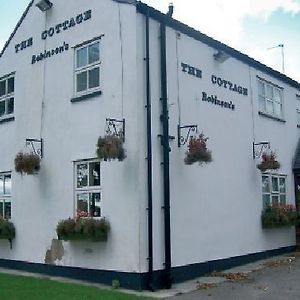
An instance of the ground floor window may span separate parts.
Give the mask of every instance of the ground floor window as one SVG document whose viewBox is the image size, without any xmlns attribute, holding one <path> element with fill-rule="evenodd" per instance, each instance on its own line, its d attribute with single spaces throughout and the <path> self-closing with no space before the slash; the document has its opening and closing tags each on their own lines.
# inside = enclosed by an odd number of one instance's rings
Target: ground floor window
<svg viewBox="0 0 300 300">
<path fill-rule="evenodd" d="M 271 205 L 285 205 L 286 203 L 286 177 L 285 175 L 263 174 L 262 177 L 262 186 L 263 204 L 264 208 Z"/>
<path fill-rule="evenodd" d="M 11 174 L 9 173 L 0 173 L 0 218 L 10 219 L 11 217 Z"/>
<path fill-rule="evenodd" d="M 101 217 L 101 190 L 100 167 L 100 161 L 94 160 L 87 161 L 80 161 L 75 163 L 75 195 L 76 211 L 76 215 L 82 217 Z"/>
</svg>

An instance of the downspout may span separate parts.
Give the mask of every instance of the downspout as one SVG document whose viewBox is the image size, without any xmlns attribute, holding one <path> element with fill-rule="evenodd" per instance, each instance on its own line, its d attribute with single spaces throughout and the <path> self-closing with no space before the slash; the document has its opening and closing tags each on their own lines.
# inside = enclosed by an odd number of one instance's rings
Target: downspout
<svg viewBox="0 0 300 300">
<path fill-rule="evenodd" d="M 146 55 L 145 59 L 146 65 L 146 96 L 147 100 L 146 104 L 147 114 L 147 178 L 148 200 L 148 272 L 147 285 L 148 289 L 152 291 L 154 290 L 153 283 L 153 203 L 153 195 L 152 190 L 153 186 L 152 179 L 152 131 L 151 108 L 151 102 L 150 79 L 150 65 L 149 35 L 149 13 L 147 10 L 146 21 Z"/>
<path fill-rule="evenodd" d="M 172 15 L 173 7 L 169 6 L 169 12 L 166 17 L 160 23 L 160 44 L 161 66 L 161 96 L 162 110 L 161 119 L 163 130 L 161 141 L 163 149 L 163 174 L 164 196 L 164 226 L 165 248 L 165 264 L 164 277 L 163 279 L 165 288 L 171 288 L 172 284 L 171 263 L 171 244 L 170 221 L 170 174 L 169 163 L 170 159 L 169 130 L 169 119 L 168 104 L 167 81 L 166 51 L 166 28 L 167 18 Z"/>
</svg>

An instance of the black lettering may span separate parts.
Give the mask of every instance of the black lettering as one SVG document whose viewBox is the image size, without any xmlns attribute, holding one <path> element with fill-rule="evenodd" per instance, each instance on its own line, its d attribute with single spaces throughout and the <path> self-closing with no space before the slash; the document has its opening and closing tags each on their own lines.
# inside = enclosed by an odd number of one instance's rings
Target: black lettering
<svg viewBox="0 0 300 300">
<path fill-rule="evenodd" d="M 69 22 L 69 27 L 72 27 L 76 25 L 74 18 L 71 18 Z"/>
<path fill-rule="evenodd" d="M 243 92 L 243 88 L 240 86 L 238 86 L 237 90 L 239 94 L 242 94 Z"/>
<path fill-rule="evenodd" d="M 69 44 L 66 44 L 64 41 L 64 45 L 66 52 L 69 48 Z"/>
<path fill-rule="evenodd" d="M 55 50 L 55 54 L 58 54 L 59 53 L 59 49 L 58 46 Z"/>
<path fill-rule="evenodd" d="M 32 37 L 28 39 L 27 42 L 27 47 L 29 47 L 33 45 L 33 38 Z"/>
<path fill-rule="evenodd" d="M 83 15 L 82 14 L 78 14 L 80 15 L 77 15 L 76 19 L 76 23 L 78 24 L 82 23 L 83 19 Z"/>
<path fill-rule="evenodd" d="M 61 32 L 61 30 L 62 24 L 57 24 L 55 27 L 55 29 L 57 34 Z"/>
<path fill-rule="evenodd" d="M 204 92 L 202 92 L 202 101 L 207 101 L 207 94 Z"/>
<path fill-rule="evenodd" d="M 182 72 L 187 72 L 188 65 L 184 63 L 181 63 L 182 68 Z"/>
<path fill-rule="evenodd" d="M 234 84 L 234 86 L 233 91 L 238 92 L 238 89 L 236 84 Z"/>
<path fill-rule="evenodd" d="M 48 34 L 47 30 L 46 30 L 42 32 L 41 37 L 44 41 L 47 37 L 47 33 Z"/>
<path fill-rule="evenodd" d="M 233 84 L 232 83 L 228 81 L 229 89 L 232 90 L 232 86 Z"/>
<path fill-rule="evenodd" d="M 25 49 L 27 45 L 27 41 L 23 41 L 22 40 L 21 45 L 20 51 L 21 50 Z"/>
<path fill-rule="evenodd" d="M 232 104 L 232 110 L 235 110 L 235 106 L 236 105 Z"/>
<path fill-rule="evenodd" d="M 216 84 L 217 82 L 217 77 L 214 75 L 213 74 L 211 79 L 213 84 Z"/>
<path fill-rule="evenodd" d="M 223 79 L 224 88 L 227 89 L 227 87 L 228 81 L 224 80 Z"/>
<path fill-rule="evenodd" d="M 87 10 L 89 11 L 84 12 L 84 21 L 89 20 L 87 19 L 91 19 L 91 15 L 92 11 L 91 10 Z"/>
<path fill-rule="evenodd" d="M 30 63 L 35 64 L 36 62 L 36 56 L 34 54 L 32 57 L 32 62 Z"/>
<path fill-rule="evenodd" d="M 63 30 L 67 30 L 68 29 L 68 25 L 69 21 L 67 20 L 62 23 L 63 29 Z"/>
<path fill-rule="evenodd" d="M 188 74 L 193 75 L 195 75 L 195 68 L 191 66 L 188 66 Z"/>
<path fill-rule="evenodd" d="M 198 69 L 196 69 L 196 77 L 201 78 L 202 78 L 202 71 Z"/>
<path fill-rule="evenodd" d="M 217 84 L 221 87 L 223 83 L 223 81 L 219 76 L 217 79 Z"/>
<path fill-rule="evenodd" d="M 243 88 L 243 95 L 247 96 L 248 95 L 248 91 L 247 88 Z"/>
<path fill-rule="evenodd" d="M 54 28 L 55 27 L 51 27 L 48 31 L 48 34 L 51 38 L 53 36 L 55 31 Z"/>
<path fill-rule="evenodd" d="M 51 55 L 54 55 L 55 54 L 55 50 L 53 50 L 55 49 L 51 50 Z"/>
<path fill-rule="evenodd" d="M 59 53 L 62 53 L 64 51 L 64 47 L 62 46 L 60 47 L 59 48 Z"/>
<path fill-rule="evenodd" d="M 52 52 L 48 51 L 47 50 L 45 58 L 51 57 L 51 53 Z"/>
<path fill-rule="evenodd" d="M 17 44 L 16 46 L 15 44 L 15 52 L 18 53 L 20 45 L 21 44 Z"/>
</svg>

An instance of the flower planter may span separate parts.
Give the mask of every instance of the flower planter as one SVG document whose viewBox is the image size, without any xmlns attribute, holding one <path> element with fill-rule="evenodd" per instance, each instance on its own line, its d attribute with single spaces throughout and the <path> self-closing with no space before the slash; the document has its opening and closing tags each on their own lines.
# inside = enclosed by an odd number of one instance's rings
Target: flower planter
<svg viewBox="0 0 300 300">
<path fill-rule="evenodd" d="M 58 237 L 58 239 L 66 241 L 89 241 L 96 242 L 107 241 L 108 233 L 110 229 L 110 225 L 108 221 L 104 218 L 100 219 L 84 218 L 80 218 L 72 219 L 70 218 L 65 220 L 61 220 L 58 224 L 56 230 Z"/>
<path fill-rule="evenodd" d="M 0 218 L 0 239 L 6 239 L 11 241 L 12 240 L 15 238 L 15 228 L 13 223 L 5 219 Z"/>
<path fill-rule="evenodd" d="M 97 148 L 96 152 L 99 159 L 106 161 L 108 161 L 116 159 L 120 161 L 122 161 L 126 158 L 125 151 L 123 147 L 124 142 L 122 138 L 116 135 L 108 135 L 104 137 L 99 137 L 97 143 Z"/>
<path fill-rule="evenodd" d="M 268 170 L 277 170 L 280 168 L 280 164 L 276 159 L 276 154 L 273 152 L 269 153 L 271 154 L 263 153 L 262 155 L 262 159 L 261 163 L 257 165 L 257 168 L 262 172 L 264 172 Z"/>
<path fill-rule="evenodd" d="M 184 160 L 185 164 L 190 165 L 194 163 L 199 162 L 200 165 L 204 163 L 208 163 L 212 161 L 212 156 L 211 151 L 207 149 L 207 142 L 208 138 L 205 137 L 203 133 L 202 133 L 197 137 L 192 137 L 189 139 L 188 150 L 186 153 L 186 156 Z"/>
<path fill-rule="evenodd" d="M 292 226 L 300 224 L 300 216 L 295 207 L 291 205 L 274 205 L 266 208 L 262 213 L 261 219 L 262 221 L 262 227 L 265 228 L 276 228 Z"/>
<path fill-rule="evenodd" d="M 24 173 L 28 175 L 33 175 L 37 174 L 40 169 L 40 162 L 41 160 L 39 156 L 33 153 L 28 153 L 19 152 L 16 157 L 15 160 L 15 170 L 22 175 Z"/>
</svg>

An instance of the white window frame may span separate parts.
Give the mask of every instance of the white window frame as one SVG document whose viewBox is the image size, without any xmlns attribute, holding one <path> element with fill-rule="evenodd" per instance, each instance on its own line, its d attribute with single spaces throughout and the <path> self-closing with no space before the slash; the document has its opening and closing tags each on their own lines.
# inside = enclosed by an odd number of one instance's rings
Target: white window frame
<svg viewBox="0 0 300 300">
<path fill-rule="evenodd" d="M 2 172 L 4 173 L 0 173 L 0 179 L 2 179 L 2 184 L 3 184 L 2 188 L 0 185 L 0 189 L 4 190 L 3 191 L 3 194 L 0 194 L 0 219 L 2 215 L 5 219 L 9 219 L 11 218 L 11 203 L 12 187 L 10 187 L 10 193 L 6 193 L 5 190 L 5 177 L 9 176 L 10 178 L 11 186 L 12 184 L 12 179 L 11 172 Z M 10 211 L 9 215 L 10 217 L 8 218 L 5 215 L 4 217 L 5 211 L 5 205 L 6 203 L 10 203 Z M 1 180 L 0 183 L 1 185 Z"/>
<path fill-rule="evenodd" d="M 279 204 L 286 205 L 287 203 L 287 176 L 282 174 L 264 173 L 262 175 L 262 191 L 263 207 L 265 208 L 269 205 Z M 268 191 L 264 191 L 263 181 L 264 183 L 263 177 L 267 177 L 268 179 L 269 190 Z M 273 189 L 273 184 L 271 180 L 276 179 L 278 183 L 278 189 Z M 281 191 L 280 180 L 280 179 L 284 179 L 284 183 L 285 191 Z M 266 203 L 265 198 L 269 197 L 268 203 Z M 277 198 L 277 201 L 273 200 Z M 284 201 L 282 200 L 284 197 Z"/>
<path fill-rule="evenodd" d="M 100 160 L 96 159 L 90 159 L 88 160 L 80 160 L 75 162 L 74 165 L 74 196 L 75 210 L 74 214 L 76 218 L 77 214 L 77 209 L 78 209 L 77 205 L 78 195 L 83 194 L 99 193 L 100 195 L 100 215 L 98 216 L 92 216 L 90 210 L 90 200 L 89 198 L 88 205 L 88 216 L 86 217 L 96 218 L 96 219 L 101 217 L 102 215 L 102 206 L 101 208 L 102 200 L 102 186 L 101 169 L 101 165 Z M 89 183 L 89 177 L 90 165 L 94 163 L 99 163 L 100 167 L 99 175 L 99 179 L 100 185 L 94 186 L 90 186 Z M 88 167 L 87 172 L 87 185 L 83 187 L 78 187 L 77 182 L 78 177 L 77 176 L 77 167 L 83 164 L 87 164 Z"/>
<path fill-rule="evenodd" d="M 77 47 L 75 47 L 74 64 L 74 95 L 78 97 L 95 92 L 100 90 L 101 86 L 101 58 L 100 39 L 98 39 L 91 42 L 84 43 Z M 98 43 L 99 45 L 99 60 L 89 64 L 88 61 L 88 50 L 87 53 L 87 64 L 83 66 L 79 67 L 77 67 L 77 56 L 79 51 L 85 48 L 87 48 L 87 49 L 91 46 Z M 89 71 L 90 71 L 97 68 L 99 68 L 99 86 L 91 88 L 89 88 Z M 83 73 L 86 72 L 87 74 L 87 89 L 82 91 L 77 91 L 77 75 Z"/>
<path fill-rule="evenodd" d="M 263 94 L 260 94 L 259 89 L 258 90 L 258 99 L 259 111 L 268 115 L 272 116 L 276 118 L 281 118 L 281 120 L 284 116 L 284 109 L 283 92 L 283 88 L 280 87 L 274 84 L 263 79 L 258 77 L 257 79 L 258 81 L 258 85 L 261 84 L 263 85 Z M 267 88 L 273 89 L 272 90 L 273 97 L 268 97 L 266 92 Z M 275 104 L 278 104 L 280 107 L 280 114 L 276 114 L 275 108 Z M 273 112 L 268 111 L 267 107 L 267 103 L 271 103 L 273 108 Z M 276 90 L 279 93 L 280 97 L 280 101 L 277 101 L 274 95 Z M 264 101 L 264 106 L 262 110 L 261 107 L 260 102 L 262 98 Z"/>
<path fill-rule="evenodd" d="M 13 108 L 13 112 L 9 113 L 8 112 L 8 103 L 10 99 L 13 99 L 13 106 L 15 103 L 14 104 L 15 100 L 15 74 L 9 74 L 11 75 L 7 75 L 1 78 L 0 77 L 0 82 L 5 82 L 5 94 L 1 96 L 0 97 L 0 102 L 4 102 L 5 104 L 5 111 L 4 115 L 0 116 L 0 121 L 4 119 L 10 118 L 14 116 L 14 110 Z M 12 77 L 14 81 L 14 89 L 13 91 L 9 93 L 8 90 L 8 82 Z"/>
</svg>

